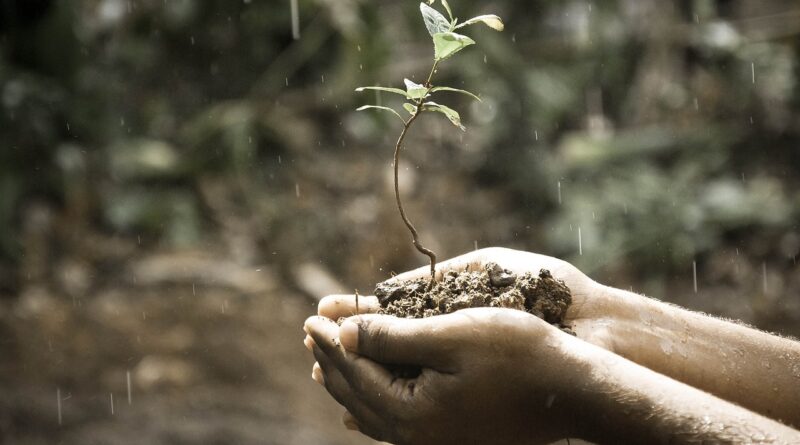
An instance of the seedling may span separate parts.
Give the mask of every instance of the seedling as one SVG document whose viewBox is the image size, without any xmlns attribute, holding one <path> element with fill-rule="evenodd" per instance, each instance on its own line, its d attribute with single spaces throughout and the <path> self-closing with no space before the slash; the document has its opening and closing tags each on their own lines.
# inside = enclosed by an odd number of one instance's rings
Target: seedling
<svg viewBox="0 0 800 445">
<path fill-rule="evenodd" d="M 376 90 L 396 94 L 404 97 L 407 101 L 402 105 L 410 116 L 406 119 L 396 110 L 387 106 L 367 105 L 360 107 L 357 111 L 374 109 L 391 112 L 402 121 L 403 127 L 395 145 L 393 165 L 394 171 L 394 188 L 397 208 L 404 223 L 411 234 L 413 244 L 418 251 L 430 258 L 431 287 L 435 280 L 436 254 L 420 242 L 418 232 L 406 214 L 400 197 L 398 181 L 400 152 L 409 129 L 423 112 L 435 112 L 443 114 L 451 123 L 463 131 L 465 130 L 458 112 L 446 106 L 429 100 L 433 94 L 439 92 L 453 92 L 467 95 L 476 100 L 481 100 L 477 95 L 465 90 L 444 86 L 434 86 L 433 79 L 441 62 L 450 58 L 463 49 L 476 43 L 473 39 L 454 31 L 475 24 L 482 23 L 497 31 L 502 31 L 505 25 L 497 15 L 481 15 L 459 23 L 446 0 L 440 0 L 449 19 L 431 6 L 436 0 L 428 0 L 428 4 L 420 2 L 420 8 L 425 25 L 432 39 L 434 47 L 434 55 L 432 67 L 424 84 L 418 84 L 408 79 L 404 79 L 405 89 L 376 86 L 360 87 L 355 91 Z"/>
</svg>

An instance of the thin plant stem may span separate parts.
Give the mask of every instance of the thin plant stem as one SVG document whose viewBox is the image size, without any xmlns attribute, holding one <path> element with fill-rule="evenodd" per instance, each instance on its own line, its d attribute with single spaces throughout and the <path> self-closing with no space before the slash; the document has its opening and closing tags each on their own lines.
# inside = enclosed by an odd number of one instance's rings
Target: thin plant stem
<svg viewBox="0 0 800 445">
<path fill-rule="evenodd" d="M 430 269 L 431 279 L 428 288 L 432 288 L 435 281 L 436 254 L 420 242 L 418 232 L 406 214 L 402 202 L 399 190 L 399 160 L 401 148 L 410 127 L 415 121 L 422 111 L 424 100 L 427 95 L 427 90 L 425 95 L 417 101 L 417 106 L 414 113 L 405 124 L 395 146 L 393 168 L 394 166 L 394 187 L 397 206 L 402 219 L 412 236 L 412 241 L 416 249 L 421 253 L 429 257 L 430 261 Z M 432 87 L 431 82 L 439 61 L 435 61 L 425 84 L 429 91 Z"/>
</svg>

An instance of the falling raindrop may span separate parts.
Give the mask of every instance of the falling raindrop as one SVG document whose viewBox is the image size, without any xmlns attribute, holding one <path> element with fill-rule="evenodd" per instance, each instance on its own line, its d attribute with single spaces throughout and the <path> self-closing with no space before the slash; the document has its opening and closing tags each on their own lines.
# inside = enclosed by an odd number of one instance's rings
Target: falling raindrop
<svg viewBox="0 0 800 445">
<path fill-rule="evenodd" d="M 578 239 L 579 255 L 582 255 L 582 242 L 581 227 L 579 226 L 577 231 L 578 233 Z"/>
<path fill-rule="evenodd" d="M 697 273 L 696 260 L 692 262 L 693 278 L 693 285 L 694 293 L 696 294 L 698 290 L 697 283 Z"/>
<path fill-rule="evenodd" d="M 763 286 L 763 291 L 765 295 L 767 292 L 767 270 L 766 261 L 762 262 L 762 266 Z"/>
<path fill-rule="evenodd" d="M 114 402 L 113 393 L 110 393 L 110 408 L 111 414 L 113 417 L 114 413 Z"/>
<path fill-rule="evenodd" d="M 196 37 L 192 36 L 190 38 L 190 42 L 194 47 L 195 43 L 195 38 Z"/>
<path fill-rule="evenodd" d="M 751 75 L 752 83 L 755 84 L 755 71 L 754 62 L 751 62 Z"/>
<path fill-rule="evenodd" d="M 698 110 L 698 112 L 700 108 L 699 105 L 699 101 L 697 97 L 694 97 L 693 102 L 695 110 Z"/>
<path fill-rule="evenodd" d="M 476 240 L 474 240 L 474 250 L 477 251 L 478 249 L 478 241 Z"/>
<path fill-rule="evenodd" d="M 560 206 L 562 203 L 562 192 L 561 183 L 559 180 L 557 184 L 558 196 L 558 202 Z"/>
<path fill-rule="evenodd" d="M 299 183 L 296 183 L 295 186 L 295 193 L 297 198 L 300 198 L 300 190 Z"/>
<path fill-rule="evenodd" d="M 292 31 L 293 39 L 298 40 L 300 37 L 299 12 L 298 4 L 297 0 L 290 0 L 291 15 L 292 25 Z"/>
<path fill-rule="evenodd" d="M 70 126 L 69 122 L 66 122 L 66 126 L 68 133 L 70 130 Z"/>
<path fill-rule="evenodd" d="M 128 405 L 132 405 L 132 402 L 131 379 L 130 370 L 127 370 L 126 373 L 127 394 Z"/>
<path fill-rule="evenodd" d="M 57 388 L 57 411 L 58 425 L 61 426 L 62 424 L 62 416 L 61 395 L 60 388 Z"/>
<path fill-rule="evenodd" d="M 538 141 L 538 130 L 534 130 L 534 132 L 535 140 Z"/>
</svg>

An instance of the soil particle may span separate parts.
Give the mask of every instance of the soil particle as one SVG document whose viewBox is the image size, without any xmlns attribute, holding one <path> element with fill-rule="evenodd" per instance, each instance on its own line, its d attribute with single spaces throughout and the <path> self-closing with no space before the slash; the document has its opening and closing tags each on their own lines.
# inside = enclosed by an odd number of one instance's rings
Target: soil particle
<svg viewBox="0 0 800 445">
<path fill-rule="evenodd" d="M 547 269 L 540 270 L 538 276 L 528 273 L 518 276 L 495 263 L 489 263 L 480 271 L 449 272 L 429 290 L 429 279 L 423 278 L 402 282 L 379 283 L 374 291 L 381 305 L 379 313 L 408 318 L 421 318 L 451 313 L 461 309 L 480 307 L 497 307 L 521 310 L 532 314 L 569 332 L 563 325 L 564 317 L 572 299 L 570 290 L 563 281 L 555 279 Z"/>
</svg>

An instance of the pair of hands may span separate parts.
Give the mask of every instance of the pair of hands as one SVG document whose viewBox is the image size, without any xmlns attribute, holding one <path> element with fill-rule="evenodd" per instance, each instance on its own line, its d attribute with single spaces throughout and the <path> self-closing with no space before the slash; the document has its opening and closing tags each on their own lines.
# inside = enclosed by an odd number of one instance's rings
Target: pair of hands
<svg viewBox="0 0 800 445">
<path fill-rule="evenodd" d="M 308 335 L 305 342 L 317 360 L 311 375 L 341 404 L 347 408 L 343 421 L 348 428 L 356 429 L 373 438 L 398 444 L 545 443 L 567 436 L 578 428 L 575 418 L 580 401 L 574 399 L 575 389 L 589 369 L 576 361 L 568 345 L 580 341 L 530 314 L 508 309 L 486 308 L 469 309 L 427 319 L 403 319 L 375 314 L 379 305 L 375 297 L 359 297 L 360 315 L 355 316 L 355 297 L 342 295 L 325 297 L 319 304 L 319 316 L 308 318 L 304 328 Z M 518 274 L 548 269 L 573 291 L 573 303 L 565 320 L 580 336 L 592 337 L 595 332 L 596 308 L 590 296 L 598 285 L 570 264 L 554 258 L 531 253 L 490 247 L 439 264 L 437 274 L 452 270 L 479 270 L 488 262 L 494 262 Z M 419 367 L 419 375 L 406 378 L 392 372 L 392 367 L 398 365 Z M 402 281 L 427 275 L 428 269 L 424 268 L 392 278 Z M 340 326 L 333 321 L 341 317 L 350 317 Z"/>
</svg>

